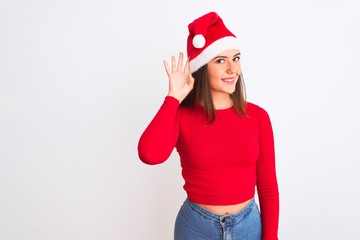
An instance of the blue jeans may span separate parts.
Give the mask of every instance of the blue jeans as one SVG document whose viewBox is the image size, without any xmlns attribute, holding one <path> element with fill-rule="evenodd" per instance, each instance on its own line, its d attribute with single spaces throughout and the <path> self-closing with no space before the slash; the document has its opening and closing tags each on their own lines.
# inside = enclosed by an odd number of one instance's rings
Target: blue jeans
<svg viewBox="0 0 360 240">
<path fill-rule="evenodd" d="M 261 240 L 261 219 L 258 207 L 254 199 L 243 209 L 238 212 L 228 215 L 219 215 L 211 212 L 194 203 L 187 199 L 186 199 L 178 213 L 175 224 L 174 237 L 175 240 Z"/>
</svg>

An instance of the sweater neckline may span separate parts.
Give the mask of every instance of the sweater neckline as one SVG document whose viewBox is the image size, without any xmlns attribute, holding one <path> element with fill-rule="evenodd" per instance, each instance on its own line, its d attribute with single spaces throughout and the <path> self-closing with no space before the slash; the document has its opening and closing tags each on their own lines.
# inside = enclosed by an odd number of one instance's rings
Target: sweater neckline
<svg viewBox="0 0 360 240">
<path fill-rule="evenodd" d="M 233 106 L 231 106 L 231 107 L 219 109 L 215 109 L 215 112 L 227 112 L 233 110 Z M 195 104 L 196 107 L 201 109 L 205 111 L 205 107 L 198 103 Z"/>
</svg>

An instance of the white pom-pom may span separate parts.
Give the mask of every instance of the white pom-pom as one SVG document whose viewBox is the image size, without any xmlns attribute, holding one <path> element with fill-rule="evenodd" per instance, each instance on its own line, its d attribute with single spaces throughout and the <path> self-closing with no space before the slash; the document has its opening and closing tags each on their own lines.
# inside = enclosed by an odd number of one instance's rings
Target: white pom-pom
<svg viewBox="0 0 360 240">
<path fill-rule="evenodd" d="M 192 41 L 192 43 L 194 47 L 199 49 L 200 48 L 204 47 L 205 45 L 206 40 L 205 39 L 203 35 L 199 34 L 195 36 L 194 37 Z"/>
</svg>

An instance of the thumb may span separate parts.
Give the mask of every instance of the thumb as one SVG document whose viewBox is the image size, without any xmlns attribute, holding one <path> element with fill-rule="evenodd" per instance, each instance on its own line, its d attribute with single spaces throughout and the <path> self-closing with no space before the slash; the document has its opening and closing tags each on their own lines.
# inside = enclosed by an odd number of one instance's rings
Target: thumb
<svg viewBox="0 0 360 240">
<path fill-rule="evenodd" d="M 190 72 L 188 78 L 189 83 L 193 84 L 195 80 Z"/>
</svg>

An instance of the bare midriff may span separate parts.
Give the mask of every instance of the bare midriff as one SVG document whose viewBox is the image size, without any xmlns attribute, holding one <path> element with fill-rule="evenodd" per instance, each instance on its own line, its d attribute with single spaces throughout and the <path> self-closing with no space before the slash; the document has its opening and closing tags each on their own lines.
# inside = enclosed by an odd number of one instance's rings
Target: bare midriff
<svg viewBox="0 0 360 240">
<path fill-rule="evenodd" d="M 238 204 L 232 205 L 219 206 L 215 205 L 210 205 L 198 204 L 198 205 L 207 210 L 213 213 L 220 215 L 227 215 L 235 213 L 240 211 L 246 207 L 251 201 L 253 198 L 250 199 L 244 202 Z"/>
</svg>

